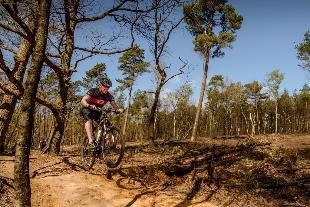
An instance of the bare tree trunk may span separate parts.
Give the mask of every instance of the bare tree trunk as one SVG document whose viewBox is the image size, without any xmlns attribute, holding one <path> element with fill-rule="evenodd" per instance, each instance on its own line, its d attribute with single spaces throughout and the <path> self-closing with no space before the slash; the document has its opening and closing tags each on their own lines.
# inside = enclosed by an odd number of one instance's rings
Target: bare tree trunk
<svg viewBox="0 0 310 207">
<path fill-rule="evenodd" d="M 264 118 L 263 121 L 263 134 L 266 134 L 266 130 L 268 122 L 267 118 Z"/>
<path fill-rule="evenodd" d="M 176 135 L 176 115 L 174 111 L 173 116 L 173 136 L 175 139 Z"/>
<path fill-rule="evenodd" d="M 40 0 L 39 4 L 38 29 L 35 35 L 35 43 L 34 52 L 32 56 L 32 60 L 25 85 L 25 90 L 22 101 L 21 106 L 22 117 L 20 118 L 22 134 L 17 139 L 15 159 L 14 174 L 14 184 L 15 192 L 16 206 L 21 207 L 26 207 L 31 206 L 31 193 L 29 173 L 29 159 L 31 139 L 33 128 L 35 101 L 36 100 L 32 97 L 36 97 L 37 90 L 39 82 L 41 70 L 43 64 L 48 32 L 49 15 L 51 0 Z"/>
<path fill-rule="evenodd" d="M 309 133 L 309 129 L 310 119 L 310 113 L 308 109 L 308 103 L 306 100 L 305 107 L 306 111 L 305 114 L 306 112 L 305 116 L 306 126 L 306 131 L 304 132 Z"/>
<path fill-rule="evenodd" d="M 209 113 L 210 114 L 209 123 L 209 137 L 212 137 L 212 120 L 213 118 L 211 110 Z"/>
<path fill-rule="evenodd" d="M 154 137 L 156 140 L 156 127 L 157 121 L 158 111 L 156 108 L 154 119 L 154 123 L 153 127 Z"/>
<path fill-rule="evenodd" d="M 248 124 L 247 118 L 244 112 L 242 106 L 241 109 L 241 113 L 245 121 L 246 134 L 249 135 Z"/>
<path fill-rule="evenodd" d="M 255 134 L 255 117 L 252 117 L 252 113 L 251 112 L 249 116 L 251 123 L 251 127 L 252 125 L 251 130 L 251 136 L 254 136 Z"/>
<path fill-rule="evenodd" d="M 205 128 L 205 133 L 207 137 L 208 135 L 209 130 L 208 129 L 209 125 L 209 121 L 210 117 L 209 116 L 209 112 L 207 108 L 206 106 L 205 116 L 206 114 Z"/>
<path fill-rule="evenodd" d="M 55 119 L 55 123 L 52 122 L 50 126 L 49 134 L 46 146 L 43 151 L 43 153 L 48 153 L 52 152 L 56 154 L 54 149 L 56 149 L 52 147 L 55 147 L 57 143 L 57 139 L 54 138 L 56 138 L 58 133 L 59 133 L 60 127 L 62 124 L 61 125 L 61 120 L 60 113 L 56 110 L 53 111 L 53 115 Z M 63 124 L 64 126 L 64 123 Z M 53 126 L 54 125 L 56 126 Z"/>
<path fill-rule="evenodd" d="M 278 132 L 278 104 L 276 99 L 275 108 L 275 134 L 279 133 Z"/>
<path fill-rule="evenodd" d="M 140 142 L 143 143 L 144 138 L 143 140 L 144 135 L 142 127 L 143 125 L 143 117 L 140 113 L 139 116 L 138 120 L 139 118 L 138 126 L 138 136 L 140 136 Z M 141 114 L 141 109 L 140 112 Z"/>
<path fill-rule="evenodd" d="M 203 78 L 201 88 L 198 104 L 196 113 L 195 120 L 193 127 L 192 135 L 191 137 L 191 141 L 195 141 L 196 140 L 196 136 L 198 127 L 199 118 L 201 113 L 203 98 L 204 98 L 204 94 L 206 87 L 206 82 L 208 70 L 209 55 L 209 51 L 208 51 L 205 57 L 204 70 Z"/>
<path fill-rule="evenodd" d="M 125 135 L 127 122 L 129 113 L 129 111 L 131 103 L 132 87 L 132 85 L 129 90 L 128 105 L 125 113 L 125 117 L 124 121 L 123 130 L 122 132 L 125 137 Z"/>
<path fill-rule="evenodd" d="M 57 123 L 57 126 L 55 132 L 56 130 L 55 137 L 55 138 L 52 143 L 52 147 L 50 152 L 55 153 L 53 154 L 58 154 L 60 153 L 60 149 L 61 143 L 63 139 L 64 136 L 65 124 L 64 122 L 59 122 L 61 123 Z"/>
<path fill-rule="evenodd" d="M 229 112 L 229 129 L 228 134 L 231 135 L 232 135 L 233 128 L 233 124 L 232 113 L 230 109 Z"/>
</svg>

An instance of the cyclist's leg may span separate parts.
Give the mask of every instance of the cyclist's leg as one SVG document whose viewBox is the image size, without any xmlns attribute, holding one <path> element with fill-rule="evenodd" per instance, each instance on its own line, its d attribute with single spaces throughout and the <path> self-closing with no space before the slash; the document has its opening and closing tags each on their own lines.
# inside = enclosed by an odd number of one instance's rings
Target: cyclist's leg
<svg viewBox="0 0 310 207">
<path fill-rule="evenodd" d="M 88 119 L 85 124 L 85 129 L 87 137 L 88 138 L 89 144 L 93 142 L 92 136 L 93 126 L 93 121 L 92 119 Z"/>
<path fill-rule="evenodd" d="M 81 108 L 81 113 L 83 117 L 86 121 L 84 126 L 85 128 L 86 133 L 88 140 L 89 144 L 93 142 L 92 136 L 93 126 L 93 118 L 92 111 L 90 109 L 86 108 L 82 107 L 84 108 Z"/>
</svg>

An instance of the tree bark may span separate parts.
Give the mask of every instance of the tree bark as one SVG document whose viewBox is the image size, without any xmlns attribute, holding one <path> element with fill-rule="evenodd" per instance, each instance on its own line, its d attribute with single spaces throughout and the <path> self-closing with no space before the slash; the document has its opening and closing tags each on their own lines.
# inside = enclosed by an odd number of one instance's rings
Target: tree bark
<svg viewBox="0 0 310 207">
<path fill-rule="evenodd" d="M 279 133 L 278 132 L 278 104 L 276 99 L 275 106 L 275 134 Z"/>
<path fill-rule="evenodd" d="M 195 141 L 196 140 L 196 136 L 198 127 L 199 120 L 201 112 L 203 99 L 204 98 L 204 94 L 206 87 L 206 82 L 208 70 L 209 55 L 209 51 L 207 49 L 207 53 L 205 57 L 204 70 L 203 78 L 201 88 L 198 104 L 196 113 L 195 120 L 193 127 L 192 135 L 191 137 L 191 141 Z"/>
<path fill-rule="evenodd" d="M 31 206 L 31 193 L 29 173 L 29 159 L 31 139 L 33 129 L 34 111 L 35 103 L 35 99 L 39 82 L 41 70 L 43 64 L 48 32 L 49 16 L 51 0 L 40 0 L 39 3 L 38 27 L 37 31 L 35 35 L 35 44 L 34 51 L 32 57 L 32 61 L 28 72 L 27 79 L 25 85 L 25 91 L 22 100 L 21 105 L 21 109 L 22 115 L 20 119 L 21 130 L 21 134 L 17 139 L 15 159 L 14 174 L 14 184 L 15 192 L 16 206 L 21 207 L 26 207 Z"/>
<path fill-rule="evenodd" d="M 125 136 L 126 129 L 127 123 L 129 112 L 130 107 L 131 103 L 132 87 L 132 85 L 129 89 L 128 105 L 125 113 L 124 125 L 123 126 L 122 134 Z"/>
<path fill-rule="evenodd" d="M 3 99 L 0 108 L 0 153 L 4 151 L 5 147 L 5 142 L 7 133 L 14 111 L 17 100 L 16 96 L 4 94 Z"/>
<path fill-rule="evenodd" d="M 58 106 L 58 116 L 60 119 L 56 118 L 57 126 L 53 135 L 48 142 L 50 143 L 47 149 L 43 150 L 46 152 L 50 152 L 56 154 L 60 154 L 60 147 L 64 134 L 66 119 L 68 111 L 67 108 L 67 102 L 71 76 L 72 72 L 70 66 L 71 68 L 71 63 L 74 47 L 75 40 L 74 38 L 74 34 L 77 22 L 76 17 L 78 10 L 79 5 L 79 1 L 72 2 L 68 1 L 64 1 L 65 19 L 65 35 L 66 39 L 65 46 L 65 51 L 61 55 L 61 67 L 57 69 L 60 75 L 59 77 L 59 81 L 60 101 L 59 99 L 60 106 Z"/>
<path fill-rule="evenodd" d="M 251 122 L 251 136 L 253 137 L 255 134 L 255 124 L 256 126 L 255 121 L 255 117 L 252 117 L 252 113 L 250 113 L 249 116 L 249 118 Z"/>
<path fill-rule="evenodd" d="M 158 85 L 156 90 L 153 104 L 151 110 L 148 123 L 148 135 L 152 142 L 153 145 L 155 142 L 155 128 L 154 130 L 155 118 L 156 112 L 159 100 L 159 98 L 162 86 L 164 85 L 164 81 L 161 81 L 165 79 L 166 78 L 162 78 L 162 79 Z"/>
<path fill-rule="evenodd" d="M 173 115 L 173 137 L 176 138 L 176 113 L 174 110 Z"/>
<path fill-rule="evenodd" d="M 0 152 L 3 152 L 4 148 L 4 144 L 6 139 L 6 135 L 11 121 L 18 98 L 13 95 L 7 94 L 6 93 L 3 97 L 0 107 Z M 16 80 L 22 82 L 24 77 L 24 75 L 28 61 L 33 49 L 31 43 L 30 43 L 26 40 L 22 39 L 20 45 L 18 54 L 15 57 L 15 62 L 13 70 L 11 70 L 15 72 L 14 76 Z M 16 87 L 12 84 L 14 83 L 9 83 L 9 88 L 11 89 Z"/>
<path fill-rule="evenodd" d="M 213 120 L 212 116 L 213 118 L 212 113 L 210 109 L 209 115 L 210 113 L 209 118 L 210 116 L 209 121 L 209 137 L 212 137 L 212 118 Z"/>
</svg>

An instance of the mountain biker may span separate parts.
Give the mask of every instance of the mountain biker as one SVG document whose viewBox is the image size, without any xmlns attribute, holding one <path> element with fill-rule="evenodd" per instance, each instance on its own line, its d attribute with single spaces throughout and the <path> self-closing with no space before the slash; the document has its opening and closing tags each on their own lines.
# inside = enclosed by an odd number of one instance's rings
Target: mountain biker
<svg viewBox="0 0 310 207">
<path fill-rule="evenodd" d="M 90 148 L 94 148 L 95 147 L 92 136 L 93 126 L 93 122 L 95 119 L 95 121 L 99 119 L 101 114 L 98 110 L 98 108 L 100 108 L 104 106 L 108 101 L 116 111 L 118 113 L 122 113 L 123 109 L 118 106 L 115 102 L 114 97 L 108 92 L 109 88 L 113 85 L 110 79 L 106 77 L 103 78 L 101 78 L 99 82 L 100 84 L 98 88 L 91 88 L 82 99 L 81 102 L 82 107 L 81 109 L 81 113 L 85 120 L 86 120 L 85 127 L 86 132 Z"/>
</svg>

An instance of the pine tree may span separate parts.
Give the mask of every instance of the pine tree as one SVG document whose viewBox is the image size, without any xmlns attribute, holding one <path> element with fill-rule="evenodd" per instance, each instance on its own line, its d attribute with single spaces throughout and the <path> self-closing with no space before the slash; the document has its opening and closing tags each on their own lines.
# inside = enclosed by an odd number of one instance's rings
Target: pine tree
<svg viewBox="0 0 310 207">
<path fill-rule="evenodd" d="M 119 59 L 120 66 L 117 68 L 123 73 L 121 74 L 125 77 L 122 79 L 117 79 L 117 81 L 121 84 L 118 89 L 123 90 L 128 89 L 129 91 L 127 108 L 125 114 L 125 116 L 122 133 L 125 134 L 128 117 L 131 101 L 132 92 L 134 84 L 138 77 L 142 75 L 143 73 L 148 72 L 147 68 L 150 64 L 144 61 L 144 50 L 140 48 L 139 47 L 138 45 L 134 45 L 132 49 L 128 51 L 125 52 Z"/>
<path fill-rule="evenodd" d="M 89 70 L 85 72 L 85 77 L 83 77 L 83 81 L 81 83 L 82 86 L 87 89 L 95 87 L 97 87 L 102 84 L 100 82 L 100 81 L 103 77 L 107 77 L 106 70 L 106 64 L 102 63 L 98 63 L 100 64 L 97 64 L 92 68 Z"/>
<path fill-rule="evenodd" d="M 296 46 L 297 52 L 297 56 L 300 61 L 302 61 L 301 67 L 309 71 L 310 73 L 310 30 L 305 33 L 303 42 L 299 44 Z"/>
<path fill-rule="evenodd" d="M 233 6 L 228 4 L 227 5 L 228 0 L 198 0 L 197 2 L 185 5 L 183 9 L 185 20 L 191 33 L 195 37 L 194 44 L 194 50 L 201 53 L 204 57 L 203 77 L 199 100 L 191 140 L 195 140 L 203 99 L 206 86 L 206 82 L 208 70 L 209 58 L 212 57 L 219 57 L 224 55 L 223 48 L 230 47 L 236 36 L 235 31 L 241 28 L 243 17 L 237 14 Z"/>
</svg>

